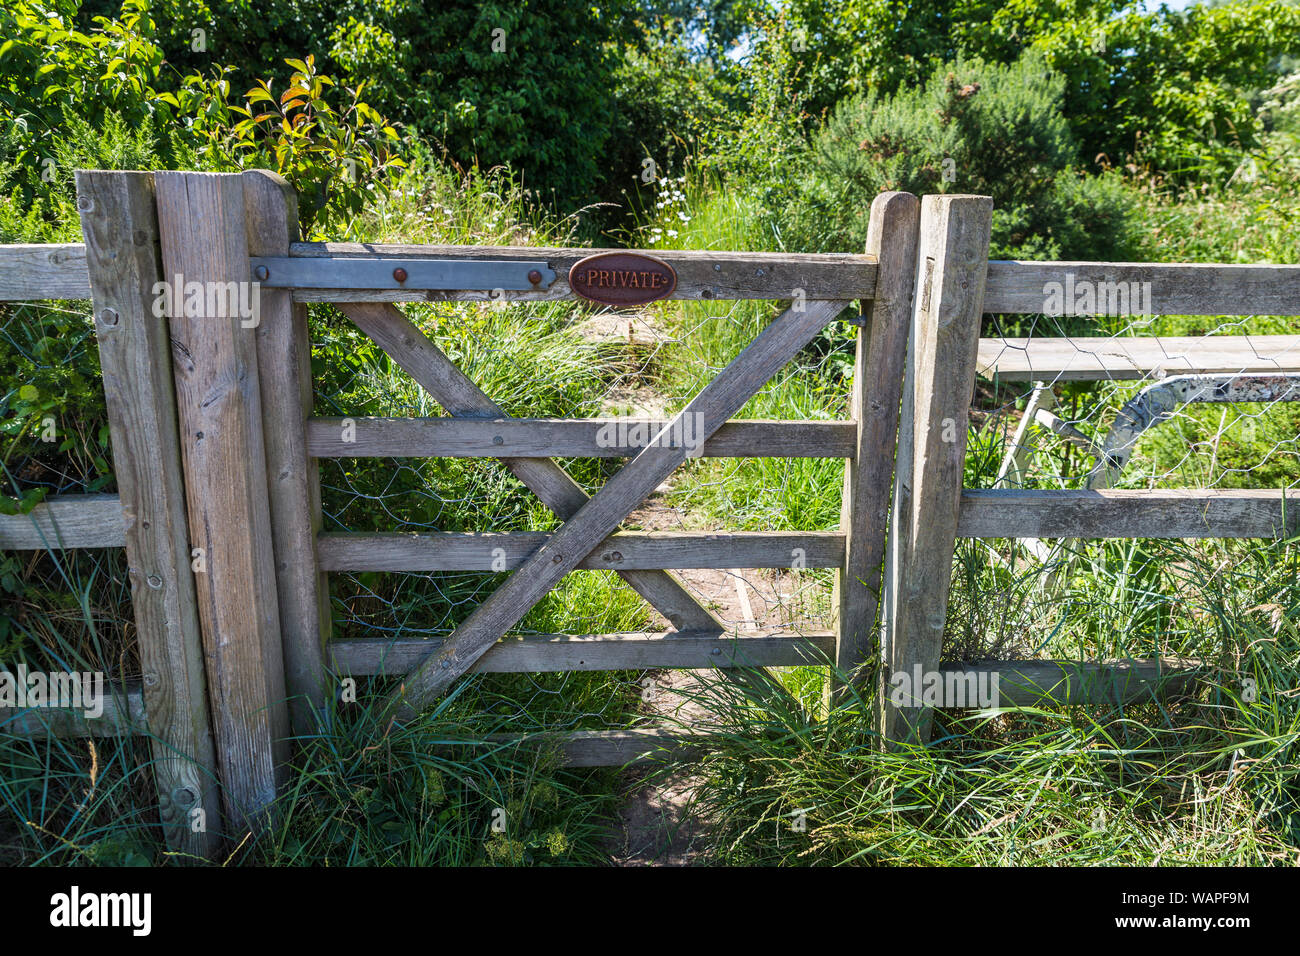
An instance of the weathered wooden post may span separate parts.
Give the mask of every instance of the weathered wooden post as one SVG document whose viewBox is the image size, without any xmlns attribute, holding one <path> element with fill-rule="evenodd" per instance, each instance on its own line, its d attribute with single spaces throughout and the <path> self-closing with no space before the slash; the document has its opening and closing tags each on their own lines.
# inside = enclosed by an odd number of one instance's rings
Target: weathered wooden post
<svg viewBox="0 0 1300 956">
<path fill-rule="evenodd" d="M 912 685 L 917 666 L 922 674 L 937 672 L 946 618 L 963 478 L 969 405 L 973 394 L 990 236 L 992 201 L 986 196 L 934 195 L 923 198 L 914 312 L 899 438 L 889 550 L 879 700 L 881 733 L 884 741 L 928 740 L 931 711 L 920 704 L 921 687 L 911 686 L 902 707 L 892 697 L 891 676 L 904 675 L 904 687 Z"/>
<path fill-rule="evenodd" d="M 918 235 L 920 202 L 910 193 L 885 192 L 873 200 L 865 252 L 878 260 L 875 296 L 863 305 L 864 320 L 857 333 L 851 410 L 857 426 L 855 457 L 846 462 L 840 527 L 845 536 L 845 564 L 837 576 L 834 606 L 836 613 L 836 665 L 840 671 L 851 676 L 876 659 L 878 608 L 886 529 L 908 337 L 910 330 Z"/>
<path fill-rule="evenodd" d="M 216 782 L 216 765 L 206 692 L 203 653 L 190 554 L 168 321 L 154 306 L 162 273 L 152 174 L 143 172 L 76 171 L 76 180 L 116 475 L 125 529 L 125 545 L 143 677 L 142 684 L 162 823 L 168 844 L 177 851 L 205 856 L 216 850 L 222 825 Z"/>
<path fill-rule="evenodd" d="M 255 317 L 248 314 L 256 297 L 250 271 L 245 209 L 245 178 L 239 174 L 157 172 L 155 180 L 164 274 L 170 289 L 169 314 L 190 537 L 194 551 L 195 584 L 206 659 L 214 738 L 221 773 L 227 829 L 233 833 L 260 825 L 283 780 L 287 755 L 288 721 L 263 422 Z"/>
<path fill-rule="evenodd" d="M 311 728 L 311 709 L 324 705 L 324 649 L 330 633 L 331 617 L 326 575 L 318 569 L 314 544 L 322 522 L 317 461 L 306 452 L 306 420 L 312 413 L 313 396 L 306 305 L 293 303 L 290 290 L 261 287 L 259 291 L 260 313 L 256 329 L 258 369 L 285 674 L 294 732 L 303 734 Z M 288 257 L 290 244 L 299 239 L 296 193 L 285 179 L 268 171 L 256 170 L 242 174 L 249 255 L 263 257 Z"/>
</svg>

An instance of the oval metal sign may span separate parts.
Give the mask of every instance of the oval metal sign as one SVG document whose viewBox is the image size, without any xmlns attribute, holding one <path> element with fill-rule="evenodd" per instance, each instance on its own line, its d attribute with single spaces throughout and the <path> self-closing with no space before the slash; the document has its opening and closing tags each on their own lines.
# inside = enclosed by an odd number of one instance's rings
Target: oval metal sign
<svg viewBox="0 0 1300 956">
<path fill-rule="evenodd" d="M 668 296 L 676 287 L 677 277 L 673 268 L 662 260 L 642 254 L 622 252 L 607 252 L 589 256 L 576 263 L 569 272 L 569 284 L 573 291 L 581 297 L 611 306 L 625 306 L 645 304 Z"/>
</svg>

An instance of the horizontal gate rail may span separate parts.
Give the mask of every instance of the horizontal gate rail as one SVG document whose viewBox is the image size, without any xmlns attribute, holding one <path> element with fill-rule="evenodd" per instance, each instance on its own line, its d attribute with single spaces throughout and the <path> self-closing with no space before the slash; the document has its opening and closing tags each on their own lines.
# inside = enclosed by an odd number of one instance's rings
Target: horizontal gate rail
<svg viewBox="0 0 1300 956">
<path fill-rule="evenodd" d="M 307 429 L 308 452 L 314 456 L 327 458 L 376 457 L 505 457 L 631 457 L 670 422 L 666 419 L 498 419 L 333 417 L 308 419 Z M 724 425 L 696 449 L 701 457 L 826 458 L 854 458 L 856 425 L 849 421 L 733 420 Z"/>
<path fill-rule="evenodd" d="M 1300 490 L 1254 489 L 1049 490 L 988 489 L 963 491 L 957 536 L 965 538 L 1272 538 L 1292 535 L 1300 531 Z"/>
<path fill-rule="evenodd" d="M 1043 314 L 1049 283 L 1093 283 L 1104 292 L 1119 283 L 1150 283 L 1150 313 L 1198 315 L 1287 315 L 1300 299 L 1300 266 L 1167 263 L 1123 263 L 990 260 L 983 313 Z M 805 254 L 649 250 L 649 254 L 668 262 L 678 272 L 678 286 L 671 298 L 787 299 L 801 288 L 808 299 L 873 299 L 877 265 L 874 257 L 848 254 Z M 505 298 L 527 300 L 573 298 L 567 282 L 568 268 L 587 255 L 611 250 L 502 247 L 296 242 L 289 245 L 289 257 L 335 260 L 354 259 L 382 261 L 392 269 L 392 259 L 449 259 L 542 261 L 557 274 L 553 285 L 541 292 L 505 289 Z M 84 243 L 0 245 L 0 300 L 89 299 L 90 291 Z M 477 290 L 414 289 L 408 277 L 406 288 L 359 290 L 354 294 L 339 289 L 295 287 L 297 301 L 422 301 L 428 299 L 488 299 L 499 285 Z M 1104 299 L 1100 305 L 1076 314 L 1109 315 Z"/>
<path fill-rule="evenodd" d="M 18 244 L 0 245 L 0 301 L 55 300 L 82 300 L 92 298 L 85 243 L 63 244 Z"/>
<path fill-rule="evenodd" d="M 1046 262 L 989 260 L 982 310 L 985 314 L 1008 313 L 1049 314 L 1054 296 L 1068 315 L 1292 315 L 1300 301 L 1300 265 L 1177 264 L 1105 262 Z"/>
<path fill-rule="evenodd" d="M 119 494 L 76 494 L 52 497 L 40 503 L 28 514 L 0 515 L 0 549 L 29 550 L 125 547 L 126 532 Z"/>
<path fill-rule="evenodd" d="M 517 673 L 666 668 L 713 668 L 826 665 L 834 654 L 835 634 L 831 631 L 818 631 L 801 634 L 772 632 L 741 636 L 698 634 L 687 632 L 632 632 L 589 635 L 547 634 L 504 637 L 474 663 L 469 672 Z M 362 675 L 402 676 L 417 666 L 428 654 L 442 646 L 443 640 L 365 638 L 336 640 L 330 643 L 330 652 L 340 672 Z"/>
<path fill-rule="evenodd" d="M 144 696 L 140 682 L 133 682 L 123 685 L 105 686 L 101 715 L 87 718 L 82 711 L 64 708 L 27 708 L 14 711 L 0 709 L 0 733 L 39 739 L 56 736 L 87 736 L 91 737 L 142 736 L 148 733 Z"/>
<path fill-rule="evenodd" d="M 794 298 L 848 300 L 874 297 L 877 271 L 875 257 L 849 254 L 802 254 L 659 250 L 617 250 L 626 253 L 650 256 L 671 265 L 677 276 L 676 286 L 665 298 L 734 300 L 747 299 L 789 300 Z M 534 262 L 541 260 L 557 276 L 549 288 L 513 290 L 498 283 L 479 289 L 447 290 L 415 287 L 410 273 L 401 288 L 355 288 L 347 290 L 294 286 L 294 300 L 307 302 L 452 301 L 551 301 L 577 298 L 568 282 L 569 270 L 585 257 L 612 250 L 591 248 L 440 246 L 340 243 L 293 243 L 289 256 L 326 260 L 326 269 L 349 268 L 349 261 L 367 261 L 379 276 L 391 278 L 394 261 L 415 259 L 515 261 Z"/>
<path fill-rule="evenodd" d="M 578 563 L 579 570 L 631 570 L 769 568 L 831 568 L 844 564 L 844 535 L 836 532 L 621 532 L 608 536 Z M 546 532 L 494 533 L 326 533 L 317 537 L 317 553 L 321 568 L 327 571 L 513 571 L 553 538 Z"/>
</svg>

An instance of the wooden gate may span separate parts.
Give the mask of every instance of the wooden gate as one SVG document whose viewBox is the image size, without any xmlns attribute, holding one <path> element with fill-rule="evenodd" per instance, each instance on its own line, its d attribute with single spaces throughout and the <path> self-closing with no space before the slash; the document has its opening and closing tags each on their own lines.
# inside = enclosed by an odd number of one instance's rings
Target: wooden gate
<svg viewBox="0 0 1300 956">
<path fill-rule="evenodd" d="M 174 847 L 212 853 L 219 833 L 240 833 L 271 805 L 283 784 L 291 727 L 303 728 L 343 674 L 404 675 L 394 714 L 408 714 L 469 671 L 749 667 L 831 662 L 846 676 L 939 668 L 954 548 L 958 537 L 1265 536 L 1297 526 L 1284 491 L 968 491 L 962 481 L 969 402 L 986 345 L 979 336 L 982 313 L 1043 311 L 1043 285 L 1067 273 L 1152 283 L 1158 312 L 1279 314 L 1290 311 L 1300 286 L 1298 267 L 987 262 L 991 203 L 986 197 L 882 194 L 873 202 L 864 256 L 655 251 L 677 274 L 673 298 L 780 300 L 789 306 L 671 420 L 646 423 L 650 442 L 601 441 L 602 420 L 511 420 L 397 307 L 400 302 L 571 299 L 570 269 L 594 250 L 299 243 L 295 195 L 284 181 L 263 171 L 240 174 L 78 172 L 84 245 L 5 248 L 0 298 L 93 298 L 119 495 L 48 502 L 31 515 L 0 519 L 0 546 L 12 548 L 126 547 L 143 672 L 142 686 L 123 688 L 94 728 L 62 717 L 28 721 L 31 732 L 150 733 L 162 821 Z M 564 524 L 552 534 L 321 534 L 318 459 L 392 455 L 499 458 Z M 839 532 L 641 534 L 618 531 L 625 517 L 686 459 L 685 433 L 702 439 L 706 456 L 827 456 L 847 461 Z M 326 575 L 335 571 L 499 570 L 512 575 L 444 640 L 332 640 Z M 315 418 L 305 309 L 308 302 L 331 303 L 410 374 L 448 413 L 436 419 L 354 419 L 346 441 L 341 419 Z M 805 567 L 838 568 L 834 628 L 798 636 L 731 634 L 671 573 L 686 567 L 789 568 L 801 548 Z M 850 421 L 732 421 L 731 416 L 829 322 L 860 301 Z M 524 614 L 568 573 L 578 568 L 612 569 L 674 625 L 667 633 L 507 636 Z M 1063 662 L 996 661 L 1005 705 L 1135 699 L 1182 672 L 1163 661 Z M 573 764 L 616 764 L 676 744 L 669 733 L 651 730 L 576 735 L 561 744 Z M 589 499 L 554 458 L 626 457 L 623 468 Z M 880 694 L 882 740 L 925 739 L 929 708 L 886 706 Z M 256 282 L 258 315 L 253 323 L 220 304 Z M 178 289 L 160 310 L 159 292 L 181 283 L 219 292 L 191 300 Z M 209 814 L 203 830 L 187 825 L 199 809 Z"/>
</svg>

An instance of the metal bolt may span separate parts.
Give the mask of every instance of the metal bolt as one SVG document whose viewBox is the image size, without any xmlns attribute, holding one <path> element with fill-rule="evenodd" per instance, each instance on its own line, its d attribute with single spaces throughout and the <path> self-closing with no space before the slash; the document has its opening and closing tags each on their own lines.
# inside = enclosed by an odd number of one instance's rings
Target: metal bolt
<svg viewBox="0 0 1300 956">
<path fill-rule="evenodd" d="M 441 667 L 444 669 L 449 669 L 451 665 L 450 660 L 444 658 L 441 662 Z"/>
<path fill-rule="evenodd" d="M 719 647 L 715 647 L 711 650 L 711 654 L 721 656 L 721 650 Z"/>
<path fill-rule="evenodd" d="M 406 270 L 400 267 L 394 269 L 392 274 L 395 281 L 401 283 L 406 281 L 408 277 Z"/>
<path fill-rule="evenodd" d="M 558 553 L 552 556 L 552 564 L 559 564 L 563 559 L 563 555 Z"/>
<path fill-rule="evenodd" d="M 493 444 L 497 446 L 503 445 L 504 441 L 502 436 L 498 435 L 493 437 Z"/>
<path fill-rule="evenodd" d="M 109 326 L 114 326 L 118 324 L 120 316 L 116 310 L 111 308 L 104 308 L 100 314 L 100 319 L 103 324 Z"/>
<path fill-rule="evenodd" d="M 534 269 L 529 272 L 527 277 L 528 277 L 529 282 L 535 285 L 541 282 L 543 277 L 540 271 Z"/>
<path fill-rule="evenodd" d="M 269 269 L 263 265 L 259 265 L 254 272 L 255 278 L 260 281 L 266 281 L 269 277 Z"/>
</svg>

